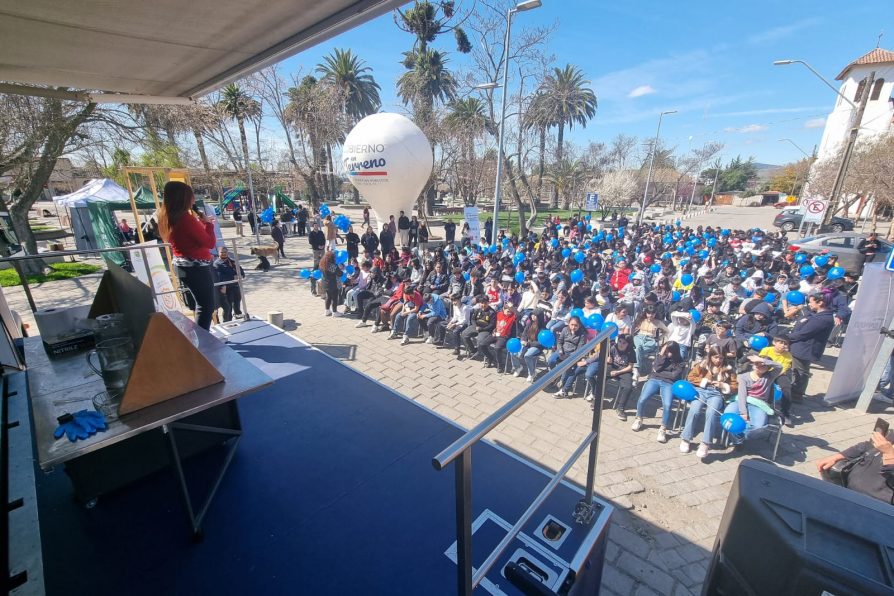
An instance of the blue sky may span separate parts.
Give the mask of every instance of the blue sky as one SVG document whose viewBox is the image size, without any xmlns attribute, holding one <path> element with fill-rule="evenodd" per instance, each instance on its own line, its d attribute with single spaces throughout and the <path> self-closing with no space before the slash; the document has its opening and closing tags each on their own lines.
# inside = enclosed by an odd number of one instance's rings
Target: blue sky
<svg viewBox="0 0 894 596">
<path fill-rule="evenodd" d="M 515 16 L 513 32 L 533 23 L 555 23 L 556 29 L 547 47 L 559 66 L 570 62 L 580 67 L 591 81 L 600 102 L 596 117 L 584 128 L 576 128 L 569 134 L 574 143 L 607 142 L 619 133 L 644 137 L 654 136 L 659 112 L 676 109 L 679 113 L 664 117 L 661 139 L 683 152 L 711 140 L 724 143 L 723 157 L 754 156 L 758 162 L 780 164 L 801 158 L 796 148 L 777 139 L 788 137 L 809 152 L 821 139 L 824 118 L 834 106 L 835 94 L 801 65 L 773 66 L 773 60 L 789 58 L 807 61 L 831 82 L 844 66 L 875 47 L 879 33 L 887 31 L 880 46 L 894 49 L 894 10 L 890 0 L 862 0 L 843 3 L 826 0 L 763 0 L 735 3 L 697 1 L 663 2 L 647 0 L 601 2 L 580 0 L 543 0 L 542 8 Z M 403 70 L 398 61 L 413 41 L 410 35 L 398 30 L 388 14 L 285 61 L 286 71 L 309 70 L 335 47 L 351 48 L 366 61 L 382 88 L 383 109 L 396 112 L 400 105 L 394 85 Z M 434 45 L 451 52 L 452 65 L 460 68 L 468 59 L 452 50 L 452 37 L 446 36 Z"/>
</svg>

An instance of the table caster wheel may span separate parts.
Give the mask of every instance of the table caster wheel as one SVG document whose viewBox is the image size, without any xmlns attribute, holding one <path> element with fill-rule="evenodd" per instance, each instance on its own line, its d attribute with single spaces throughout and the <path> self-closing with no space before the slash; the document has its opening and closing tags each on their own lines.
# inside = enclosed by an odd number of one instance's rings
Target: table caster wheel
<svg viewBox="0 0 894 596">
<path fill-rule="evenodd" d="M 192 542 L 198 544 L 203 542 L 204 540 L 204 533 L 202 529 L 201 529 L 194 531 L 192 537 Z"/>
<path fill-rule="evenodd" d="M 95 508 L 98 502 L 98 498 L 94 498 L 84 503 L 84 507 L 89 510 L 91 510 Z"/>
</svg>

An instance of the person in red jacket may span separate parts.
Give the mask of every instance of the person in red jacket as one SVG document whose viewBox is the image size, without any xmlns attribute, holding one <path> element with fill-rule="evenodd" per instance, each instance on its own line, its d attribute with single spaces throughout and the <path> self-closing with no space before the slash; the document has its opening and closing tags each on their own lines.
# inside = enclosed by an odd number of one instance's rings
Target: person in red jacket
<svg viewBox="0 0 894 596">
<path fill-rule="evenodd" d="M 173 265 L 181 286 L 190 290 L 185 295 L 186 304 L 194 313 L 196 324 L 205 329 L 209 329 L 215 307 L 214 282 L 211 269 L 213 260 L 211 250 L 216 244 L 213 222 L 207 221 L 204 214 L 192 210 L 195 200 L 193 189 L 185 183 L 172 181 L 166 184 L 163 191 L 163 204 L 158 213 L 158 224 L 162 239 L 172 245 Z"/>
<path fill-rule="evenodd" d="M 479 348 L 485 355 L 485 367 L 495 366 L 509 369 L 508 358 L 506 354 L 506 342 L 515 335 L 515 326 L 517 319 L 517 313 L 513 305 L 508 301 L 503 304 L 503 308 L 497 313 L 495 328 L 492 334 L 484 346 L 479 344 Z"/>
<path fill-rule="evenodd" d="M 611 277 L 609 282 L 611 286 L 616 292 L 620 292 L 628 283 L 632 270 L 627 265 L 626 261 L 620 260 L 617 265 L 614 272 Z"/>
</svg>

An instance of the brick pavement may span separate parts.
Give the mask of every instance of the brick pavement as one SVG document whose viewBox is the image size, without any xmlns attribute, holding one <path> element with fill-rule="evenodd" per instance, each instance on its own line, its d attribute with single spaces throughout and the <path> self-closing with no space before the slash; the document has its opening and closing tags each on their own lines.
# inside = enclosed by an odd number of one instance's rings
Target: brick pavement
<svg viewBox="0 0 894 596">
<path fill-rule="evenodd" d="M 742 456 L 767 457 L 769 444 L 759 439 L 749 443 L 745 456 L 715 451 L 702 463 L 692 454 L 680 454 L 676 437 L 665 444 L 655 442 L 655 419 L 647 420 L 647 429 L 637 434 L 607 411 L 603 421 L 597 469 L 597 492 L 619 506 L 610 531 L 603 588 L 607 594 L 699 594 L 730 485 Z M 458 362 L 446 351 L 415 341 L 404 347 L 367 328 L 355 329 L 355 318 L 324 318 L 322 301 L 309 293 L 308 284 L 297 277 L 297 270 L 310 264 L 306 239 L 289 238 L 285 247 L 289 258 L 266 274 L 252 270 L 253 261 L 246 260 L 246 289 L 250 313 L 265 319 L 268 311 L 283 311 L 287 329 L 362 372 L 467 428 L 477 423 L 527 386 L 523 379 L 498 374 L 476 362 Z M 540 394 L 487 438 L 516 451 L 544 467 L 555 471 L 588 433 L 591 413 L 584 399 L 555 400 L 550 393 Z M 813 405 L 794 406 L 801 423 L 785 431 L 776 463 L 813 476 L 813 460 L 865 439 L 882 406 L 877 403 L 871 415 L 858 414 L 850 404 L 844 410 Z M 97 275 L 34 287 L 34 294 L 40 308 L 88 302 L 98 281 Z M 750 211 L 755 223 L 743 221 L 741 210 L 730 209 L 687 221 L 692 225 L 714 221 L 716 225 L 767 225 L 760 219 L 774 214 Z M 809 395 L 822 394 L 831 375 L 836 352 L 832 349 L 811 381 Z M 4 289 L 11 306 L 22 314 L 28 311 L 21 288 Z M 584 457 L 571 470 L 570 479 L 583 484 L 586 474 Z M 247 237 L 239 244 L 250 246 Z"/>
</svg>

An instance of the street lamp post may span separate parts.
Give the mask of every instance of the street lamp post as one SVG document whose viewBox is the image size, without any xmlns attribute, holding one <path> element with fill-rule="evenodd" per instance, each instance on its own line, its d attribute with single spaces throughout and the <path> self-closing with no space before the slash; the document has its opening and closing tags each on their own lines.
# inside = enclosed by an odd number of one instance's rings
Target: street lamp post
<svg viewBox="0 0 894 596">
<path fill-rule="evenodd" d="M 499 228 L 499 212 L 502 187 L 502 176 L 504 153 L 504 129 L 507 99 L 508 98 L 509 50 L 512 16 L 516 13 L 536 9 L 542 5 L 541 0 L 526 0 L 518 3 L 515 7 L 508 10 L 506 17 L 506 28 L 503 59 L 504 75 L 503 79 L 499 131 L 497 163 L 496 173 L 491 242 L 496 242 Z"/>
<path fill-rule="evenodd" d="M 647 196 L 652 174 L 655 154 L 657 149 L 657 144 L 659 139 L 661 126 L 664 115 L 673 114 L 677 112 L 677 110 L 672 110 L 668 111 L 664 111 L 660 113 L 658 125 L 652 148 L 646 184 L 640 210 L 637 219 L 637 229 L 641 225 L 646 205 Z"/>
<path fill-rule="evenodd" d="M 830 223 L 837 206 L 838 198 L 841 192 L 858 135 L 866 105 L 869 97 L 869 92 L 875 80 L 875 70 L 870 74 L 859 99 L 860 103 L 857 105 L 846 97 L 818 72 L 803 60 L 779 60 L 772 63 L 777 66 L 797 63 L 804 66 L 829 87 L 841 98 L 853 108 L 855 112 L 851 119 L 852 124 L 850 130 L 848 139 L 829 199 L 829 206 L 824 216 L 821 226 L 826 226 Z"/>
</svg>

